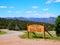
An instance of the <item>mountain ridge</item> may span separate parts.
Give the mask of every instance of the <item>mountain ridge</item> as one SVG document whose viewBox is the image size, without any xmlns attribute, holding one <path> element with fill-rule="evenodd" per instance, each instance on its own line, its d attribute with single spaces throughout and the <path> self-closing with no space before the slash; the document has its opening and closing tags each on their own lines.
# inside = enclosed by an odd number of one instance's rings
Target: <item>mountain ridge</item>
<svg viewBox="0 0 60 45">
<path fill-rule="evenodd" d="M 20 17 L 6 17 L 6 19 L 11 19 L 16 20 L 16 19 L 20 20 L 24 20 L 37 22 L 41 22 L 53 24 L 55 23 L 56 17 L 52 17 L 46 18 L 32 18 Z"/>
</svg>

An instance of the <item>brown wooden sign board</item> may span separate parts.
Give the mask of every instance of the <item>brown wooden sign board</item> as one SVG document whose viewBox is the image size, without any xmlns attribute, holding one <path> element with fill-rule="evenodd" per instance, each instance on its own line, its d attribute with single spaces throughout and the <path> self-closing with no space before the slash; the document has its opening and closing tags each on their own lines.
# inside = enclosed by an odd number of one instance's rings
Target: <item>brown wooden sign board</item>
<svg viewBox="0 0 60 45">
<path fill-rule="evenodd" d="M 42 32 L 43 34 L 43 38 L 45 38 L 45 32 L 44 25 L 41 25 L 33 24 L 31 25 L 27 25 L 27 27 L 28 37 L 29 39 L 29 32 Z"/>
<path fill-rule="evenodd" d="M 40 25 L 35 24 L 31 25 L 28 25 L 27 27 L 27 31 L 30 32 L 44 32 L 44 25 Z"/>
<path fill-rule="evenodd" d="M 46 30 L 45 30 L 45 26 L 43 25 L 31 24 L 33 25 L 27 25 L 27 27 L 28 37 L 29 39 L 29 32 L 34 32 L 32 33 L 37 32 L 42 32 L 43 34 L 43 38 L 45 38 L 45 31 L 52 37 L 52 35 Z"/>
</svg>

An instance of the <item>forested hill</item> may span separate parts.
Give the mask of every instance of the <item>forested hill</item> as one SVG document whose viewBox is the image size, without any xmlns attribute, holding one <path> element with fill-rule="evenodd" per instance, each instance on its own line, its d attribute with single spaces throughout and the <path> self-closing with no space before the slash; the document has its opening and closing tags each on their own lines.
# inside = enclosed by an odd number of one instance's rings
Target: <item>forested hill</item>
<svg viewBox="0 0 60 45">
<path fill-rule="evenodd" d="M 3 18 L 0 18 L 0 29 L 7 29 L 14 30 L 17 25 L 18 30 L 26 30 L 27 28 L 27 24 L 40 24 L 40 25 L 44 24 L 47 30 L 54 30 L 54 25 L 52 24 L 39 22 L 27 21 L 26 20 L 24 21 L 16 19 L 17 20 Z"/>
</svg>

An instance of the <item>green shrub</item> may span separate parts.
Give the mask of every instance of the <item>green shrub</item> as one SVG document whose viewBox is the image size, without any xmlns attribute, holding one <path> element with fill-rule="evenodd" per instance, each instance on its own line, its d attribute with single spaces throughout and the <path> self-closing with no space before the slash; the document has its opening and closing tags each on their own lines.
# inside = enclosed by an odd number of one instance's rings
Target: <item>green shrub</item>
<svg viewBox="0 0 60 45">
<path fill-rule="evenodd" d="M 2 31 L 0 29 L 0 34 L 6 34 L 8 32 Z"/>
<path fill-rule="evenodd" d="M 58 36 L 60 36 L 60 16 L 58 16 L 55 22 L 55 27 L 57 37 Z"/>
<path fill-rule="evenodd" d="M 39 39 L 42 38 L 43 38 L 43 34 L 39 33 L 34 33 L 36 34 L 30 33 L 29 32 L 29 37 L 30 39 L 35 38 Z M 22 38 L 28 38 L 28 34 L 26 33 L 20 36 Z M 51 36 L 47 35 L 45 37 L 47 38 Z"/>
<path fill-rule="evenodd" d="M 38 33 L 34 33 L 37 35 L 36 36 L 32 33 L 29 34 L 29 39 L 43 39 L 43 34 Z M 45 34 L 45 39 L 55 40 L 59 40 L 60 42 L 60 36 L 58 37 L 57 38 L 56 34 L 52 34 L 53 37 L 49 37 L 51 36 L 47 34 Z M 27 34 L 28 35 L 26 32 L 25 34 L 24 34 L 18 37 L 24 38 L 28 38 Z"/>
</svg>

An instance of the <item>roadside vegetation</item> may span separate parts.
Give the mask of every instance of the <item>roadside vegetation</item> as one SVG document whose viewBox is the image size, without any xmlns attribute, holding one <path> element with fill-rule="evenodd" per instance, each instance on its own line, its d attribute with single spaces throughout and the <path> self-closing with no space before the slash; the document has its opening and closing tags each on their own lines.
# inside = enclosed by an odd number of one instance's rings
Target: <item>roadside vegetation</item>
<svg viewBox="0 0 60 45">
<path fill-rule="evenodd" d="M 55 29 L 57 36 L 60 36 L 60 15 L 56 18 L 55 25 Z"/>
<path fill-rule="evenodd" d="M 0 34 L 6 34 L 7 32 L 0 30 Z"/>
<path fill-rule="evenodd" d="M 39 33 L 35 33 L 35 36 L 33 33 L 29 33 L 29 39 L 43 39 L 43 34 Z M 52 38 L 49 34 L 45 34 L 45 39 L 55 40 L 59 40 L 60 42 L 60 37 L 57 37 L 56 34 L 52 34 L 53 37 Z M 22 39 L 28 38 L 28 36 L 27 31 L 26 33 L 18 37 L 24 38 Z"/>
</svg>

